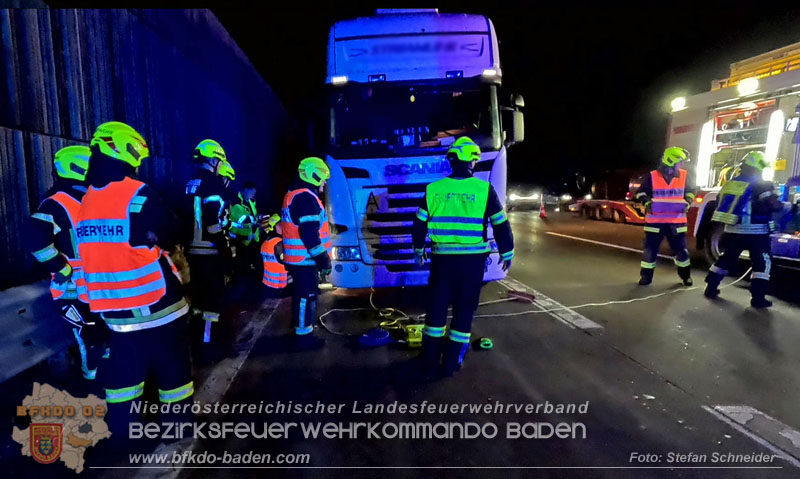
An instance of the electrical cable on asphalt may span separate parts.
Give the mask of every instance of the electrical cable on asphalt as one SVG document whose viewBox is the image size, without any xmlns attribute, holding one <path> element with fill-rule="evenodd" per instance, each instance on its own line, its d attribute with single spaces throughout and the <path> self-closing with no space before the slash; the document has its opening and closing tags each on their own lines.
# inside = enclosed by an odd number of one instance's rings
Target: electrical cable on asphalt
<svg viewBox="0 0 800 479">
<path fill-rule="evenodd" d="M 319 321 L 323 328 L 330 333 L 339 336 L 356 336 L 351 334 L 333 331 L 322 319 L 333 312 L 378 311 L 380 317 L 389 318 L 378 325 L 385 329 L 402 329 L 406 327 L 400 322 L 418 321 L 424 319 L 425 314 L 410 316 L 397 308 L 379 308 L 373 303 L 374 289 L 372 287 L 369 299 L 371 308 L 339 308 L 330 310 L 320 316 Z M 628 304 L 652 299 L 680 292 L 685 292 L 700 289 L 699 285 L 687 288 L 679 288 L 669 291 L 643 297 L 626 300 L 615 300 L 602 303 L 589 303 L 572 306 L 564 306 L 557 308 L 531 310 L 513 313 L 485 315 L 475 315 L 474 318 L 490 318 L 520 316 L 528 314 L 547 313 L 558 311 L 579 309 L 589 307 L 599 307 L 620 304 Z M 743 280 L 752 270 L 751 266 L 742 276 L 730 283 L 720 286 L 720 290 L 734 285 Z M 515 298 L 506 298 L 479 303 L 478 307 L 497 303 L 518 300 Z M 401 314 L 400 318 L 390 318 L 395 313 Z M 514 291 L 510 287 L 503 285 L 508 291 Z"/>
<path fill-rule="evenodd" d="M 371 311 L 378 311 L 379 316 L 386 319 L 379 324 L 379 327 L 389 330 L 402 329 L 406 327 L 401 323 L 414 321 L 421 322 L 425 315 L 423 314 L 410 316 L 401 310 L 394 308 L 378 308 L 374 303 L 373 299 L 375 291 L 371 288 L 369 299 L 371 308 L 340 308 L 332 309 L 326 312 L 319 317 L 320 325 L 327 331 L 332 334 L 339 336 L 356 336 L 356 334 L 350 334 L 332 330 L 325 322 L 324 318 L 330 314 L 336 312 Z M 493 300 L 480 303 L 478 306 L 482 306 L 515 300 L 515 298 L 502 298 L 504 299 Z M 397 318 L 391 318 L 396 313 L 401 315 Z"/>
</svg>

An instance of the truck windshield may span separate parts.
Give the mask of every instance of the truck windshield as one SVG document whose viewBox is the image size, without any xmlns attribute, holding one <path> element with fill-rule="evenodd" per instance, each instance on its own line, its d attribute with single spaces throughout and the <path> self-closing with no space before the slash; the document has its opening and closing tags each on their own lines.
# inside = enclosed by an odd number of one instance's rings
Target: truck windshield
<svg viewBox="0 0 800 479">
<path fill-rule="evenodd" d="M 458 136 L 470 136 L 485 151 L 498 150 L 501 144 L 496 85 L 466 80 L 435 84 L 384 83 L 354 84 L 330 89 L 329 153 L 339 159 L 409 156 L 443 154 Z"/>
</svg>

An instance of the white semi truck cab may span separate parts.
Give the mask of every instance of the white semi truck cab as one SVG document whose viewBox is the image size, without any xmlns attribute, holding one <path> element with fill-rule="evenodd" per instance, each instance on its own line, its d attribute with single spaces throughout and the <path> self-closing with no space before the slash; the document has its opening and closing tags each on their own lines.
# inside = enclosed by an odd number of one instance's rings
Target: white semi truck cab
<svg viewBox="0 0 800 479">
<path fill-rule="evenodd" d="M 480 145 L 483 154 L 475 169 L 475 176 L 491 182 L 501 199 L 505 198 L 507 167 L 506 148 L 523 139 L 522 97 L 508 94 L 507 106 L 501 106 L 501 71 L 497 38 L 491 20 L 481 15 L 445 14 L 427 10 L 380 10 L 374 16 L 337 22 L 331 27 L 328 44 L 325 126 L 326 159 L 332 175 L 325 192 L 333 239 L 331 284 L 345 288 L 385 287 L 427 284 L 428 268 L 414 265 L 411 233 L 413 220 L 428 184 L 450 174 L 445 153 L 458 136 L 468 135 Z M 487 260 L 485 280 L 504 278 L 496 245 L 488 229 L 492 252 Z"/>
</svg>

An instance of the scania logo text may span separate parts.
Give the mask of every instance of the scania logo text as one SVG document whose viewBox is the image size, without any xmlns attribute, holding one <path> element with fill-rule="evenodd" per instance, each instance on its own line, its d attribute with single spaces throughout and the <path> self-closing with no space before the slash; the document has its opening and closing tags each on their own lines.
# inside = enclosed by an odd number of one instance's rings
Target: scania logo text
<svg viewBox="0 0 800 479">
<path fill-rule="evenodd" d="M 450 165 L 446 162 L 432 162 L 430 163 L 396 164 L 392 165 L 386 165 L 384 171 L 385 176 L 405 175 L 424 174 L 430 174 L 451 173 Z"/>
</svg>

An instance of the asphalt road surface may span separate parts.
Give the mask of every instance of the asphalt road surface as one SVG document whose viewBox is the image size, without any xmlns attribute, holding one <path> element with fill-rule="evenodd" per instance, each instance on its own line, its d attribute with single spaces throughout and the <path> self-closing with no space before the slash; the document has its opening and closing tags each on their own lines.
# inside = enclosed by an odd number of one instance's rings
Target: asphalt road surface
<svg viewBox="0 0 800 479">
<path fill-rule="evenodd" d="M 637 286 L 642 236 L 641 227 L 591 221 L 557 213 L 544 222 L 536 213 L 511 213 L 517 255 L 508 279 L 486 285 L 474 324 L 473 335 L 493 338 L 494 349 L 468 352 L 462 370 L 453 377 L 427 382 L 420 380 L 414 359 L 419 353 L 401 342 L 368 349 L 357 347 L 357 336 L 381 321 L 370 304 L 368 292 L 326 292 L 319 313 L 331 312 L 323 318 L 328 329 L 316 332 L 327 341 L 323 349 L 303 353 L 290 350 L 289 300 L 268 300 L 244 313 L 237 324 L 236 346 L 224 361 L 198 367 L 197 400 L 231 404 L 306 405 L 327 410 L 203 414 L 198 420 L 256 424 L 259 433 L 265 423 L 298 423 L 287 437 L 183 440 L 157 449 L 158 453 L 194 458 L 194 462 L 140 469 L 127 458 L 106 456 L 98 446 L 86 452 L 88 466 L 122 469 L 87 469 L 85 477 L 584 477 L 696 477 L 771 478 L 800 476 L 800 414 L 797 410 L 800 331 L 794 288 L 797 271 L 777 271 L 775 306 L 767 312 L 750 309 L 746 278 L 722 290 L 721 299 L 711 302 L 701 296 L 705 264 L 694 269 L 695 289 L 681 287 L 672 261 L 660 259 L 652 286 Z M 427 291 L 422 287 L 375 292 L 372 301 L 377 308 L 395 307 L 412 316 L 423 313 Z M 435 438 L 397 438 L 404 424 L 435 424 Z M 369 413 L 368 405 L 409 406 L 434 405 L 435 411 Z M 447 425 L 457 423 L 482 428 L 477 438 L 462 438 Z M 333 437 L 305 438 L 301 427 L 321 423 Z M 537 302 L 503 301 L 510 290 L 533 294 Z M 216 464 L 198 463 L 201 453 L 217 455 Z M 243 463 L 262 453 L 269 463 Z M 550 410 L 558 405 L 577 405 L 576 410 Z M 240 463 L 220 463 L 226 454 Z M 547 437 L 551 425 L 561 436 Z M 355 431 L 349 423 L 368 423 Z M 41 473 L 66 470 L 57 465 Z M 30 457 L 13 462 L 18 467 Z"/>
</svg>

